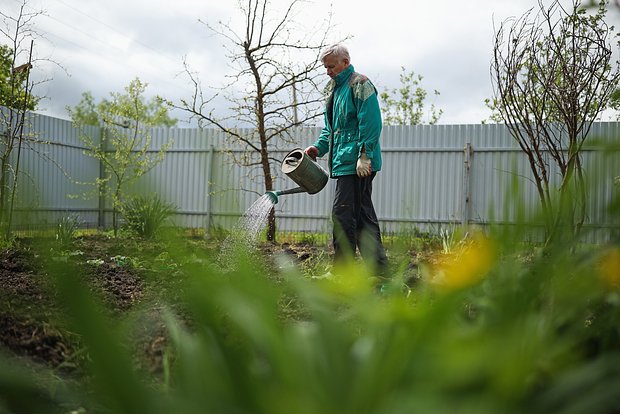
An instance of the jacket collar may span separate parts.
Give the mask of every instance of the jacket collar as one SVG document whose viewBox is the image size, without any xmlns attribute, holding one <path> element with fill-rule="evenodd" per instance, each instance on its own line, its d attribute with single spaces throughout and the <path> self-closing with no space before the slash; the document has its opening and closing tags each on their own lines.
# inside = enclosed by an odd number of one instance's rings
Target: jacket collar
<svg viewBox="0 0 620 414">
<path fill-rule="evenodd" d="M 338 86 L 342 85 L 350 76 L 354 71 L 354 67 L 351 63 L 349 66 L 340 73 L 334 77 L 335 85 Z"/>
</svg>

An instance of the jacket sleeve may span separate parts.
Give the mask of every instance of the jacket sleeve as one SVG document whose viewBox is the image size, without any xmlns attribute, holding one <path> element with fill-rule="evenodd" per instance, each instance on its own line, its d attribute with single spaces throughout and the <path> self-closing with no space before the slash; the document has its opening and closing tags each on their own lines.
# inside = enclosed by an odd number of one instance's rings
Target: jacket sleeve
<svg viewBox="0 0 620 414">
<path fill-rule="evenodd" d="M 371 81 L 367 80 L 356 85 L 353 91 L 357 106 L 357 115 L 359 130 L 360 154 L 363 147 L 365 149 L 366 155 L 371 160 L 376 157 L 376 153 L 379 149 L 378 143 L 382 127 L 382 121 L 377 92 Z"/>
</svg>

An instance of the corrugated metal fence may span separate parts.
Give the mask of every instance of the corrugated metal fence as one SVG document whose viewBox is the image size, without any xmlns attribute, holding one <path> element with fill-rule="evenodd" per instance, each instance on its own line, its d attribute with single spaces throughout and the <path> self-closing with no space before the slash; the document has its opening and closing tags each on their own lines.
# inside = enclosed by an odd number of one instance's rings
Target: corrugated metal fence
<svg viewBox="0 0 620 414">
<path fill-rule="evenodd" d="M 428 231 L 453 224 L 468 223 L 487 224 L 491 222 L 513 223 L 522 209 L 536 208 L 539 203 L 527 161 L 503 125 L 424 125 L 426 126 L 385 127 L 382 136 L 384 167 L 373 182 L 375 206 L 384 231 L 388 233 L 416 229 Z M 173 128 L 152 130 L 152 150 L 155 151 L 172 138 L 173 142 L 163 162 L 142 178 L 132 191 L 146 193 L 155 192 L 179 208 L 174 222 L 183 227 L 232 227 L 242 213 L 265 191 L 259 169 L 243 168 L 231 162 L 231 155 L 240 155 L 241 148 L 229 144 L 221 131 Z M 85 148 L 71 122 L 32 114 L 30 125 L 31 139 L 22 153 L 17 225 L 42 226 L 55 224 L 61 217 L 74 213 L 88 226 L 110 225 L 110 200 L 101 200 L 90 184 L 103 173 L 98 161 L 84 154 Z M 620 156 L 587 149 L 583 157 L 590 185 L 587 227 L 593 230 L 590 239 L 599 241 L 607 239 L 611 231 L 620 227 L 619 217 L 610 215 L 605 208 L 614 193 L 613 177 L 620 175 Z M 326 189 L 315 195 L 299 194 L 282 196 L 276 207 L 279 230 L 327 233 L 331 231 L 330 213 L 333 184 L 331 179 Z M 295 146 L 303 148 L 312 143 L 320 130 L 316 128 L 299 129 L 295 145 L 281 141 L 275 144 L 272 156 L 279 160 Z M 620 123 L 596 123 L 590 136 L 611 142 L 620 136 Z M 274 160 L 273 171 L 276 176 L 276 189 L 292 188 L 295 184 L 279 171 L 279 163 Z M 99 140 L 103 131 L 92 127 L 87 133 Z M 89 198 L 82 196 L 89 192 L 94 196 Z"/>
</svg>

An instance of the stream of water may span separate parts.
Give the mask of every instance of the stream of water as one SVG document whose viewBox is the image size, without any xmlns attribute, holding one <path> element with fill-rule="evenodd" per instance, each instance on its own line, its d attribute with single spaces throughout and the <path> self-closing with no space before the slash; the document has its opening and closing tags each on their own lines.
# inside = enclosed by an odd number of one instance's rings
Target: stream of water
<svg viewBox="0 0 620 414">
<path fill-rule="evenodd" d="M 240 220 L 239 226 L 246 234 L 250 242 L 253 244 L 255 243 L 261 230 L 266 226 L 269 214 L 274 205 L 271 197 L 266 194 L 255 201 L 246 211 Z"/>
<path fill-rule="evenodd" d="M 269 214 L 274 205 L 271 197 L 266 194 L 255 201 L 246 211 L 232 230 L 231 234 L 224 240 L 218 259 L 220 265 L 229 269 L 233 264 L 234 260 L 233 256 L 236 249 L 240 248 L 251 249 L 256 245 L 260 232 L 266 227 Z"/>
</svg>

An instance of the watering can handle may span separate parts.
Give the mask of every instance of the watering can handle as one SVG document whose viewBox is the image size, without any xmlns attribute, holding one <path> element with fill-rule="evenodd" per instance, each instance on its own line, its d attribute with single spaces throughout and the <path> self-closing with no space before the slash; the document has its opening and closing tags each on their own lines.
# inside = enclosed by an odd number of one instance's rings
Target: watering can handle
<svg viewBox="0 0 620 414">
<path fill-rule="evenodd" d="M 294 166 L 298 164 L 299 164 L 300 161 L 301 160 L 295 157 L 292 156 L 285 159 L 285 163 L 289 165 Z"/>
</svg>

